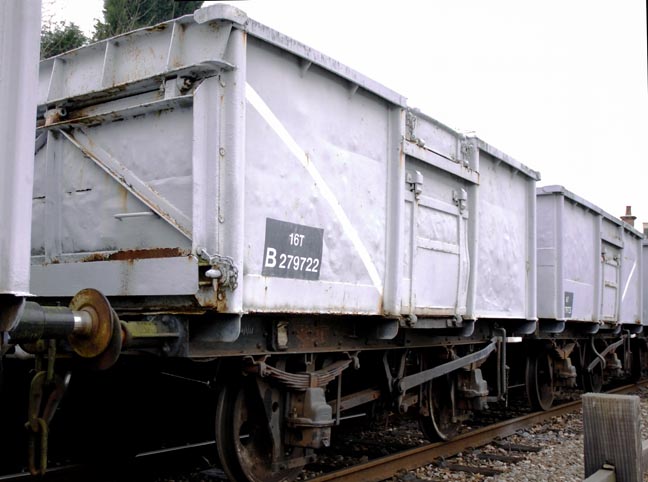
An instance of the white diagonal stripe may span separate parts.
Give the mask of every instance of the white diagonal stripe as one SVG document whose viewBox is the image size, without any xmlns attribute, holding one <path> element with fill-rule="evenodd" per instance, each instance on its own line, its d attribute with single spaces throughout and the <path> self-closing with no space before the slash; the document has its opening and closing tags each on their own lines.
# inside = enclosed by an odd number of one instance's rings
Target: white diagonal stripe
<svg viewBox="0 0 648 482">
<path fill-rule="evenodd" d="M 254 89 L 246 83 L 246 98 L 255 109 L 274 131 L 311 176 L 315 183 L 322 197 L 328 202 L 346 234 L 352 243 L 365 267 L 377 291 L 382 295 L 382 281 L 367 249 L 360 238 L 357 231 L 346 214 L 333 192 L 324 180 L 314 165 L 280 121 Z"/>
<path fill-rule="evenodd" d="M 627 280 L 623 291 L 621 299 L 622 303 L 625 298 L 629 285 L 634 273 L 637 264 L 636 260 L 633 264 L 632 268 Z"/>
</svg>

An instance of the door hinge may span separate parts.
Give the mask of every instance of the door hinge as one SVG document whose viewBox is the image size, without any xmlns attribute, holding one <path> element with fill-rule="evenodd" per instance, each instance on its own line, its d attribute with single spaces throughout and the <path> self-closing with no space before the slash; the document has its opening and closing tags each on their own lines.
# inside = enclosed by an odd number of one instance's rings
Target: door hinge
<svg viewBox="0 0 648 482">
<path fill-rule="evenodd" d="M 406 182 L 409 186 L 409 190 L 414 193 L 415 199 L 418 200 L 422 192 L 423 178 L 422 173 L 418 171 L 412 172 L 408 171 L 406 174 Z"/>
<path fill-rule="evenodd" d="M 458 191 L 453 191 L 453 199 L 454 203 L 458 206 L 460 212 L 463 212 L 466 208 L 467 198 L 467 194 L 466 190 L 462 188 Z"/>
</svg>

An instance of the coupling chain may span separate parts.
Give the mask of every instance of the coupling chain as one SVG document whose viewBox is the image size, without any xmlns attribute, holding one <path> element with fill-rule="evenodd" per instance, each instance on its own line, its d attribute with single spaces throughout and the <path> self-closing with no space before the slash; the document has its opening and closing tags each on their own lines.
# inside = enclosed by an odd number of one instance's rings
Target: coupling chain
<svg viewBox="0 0 648 482">
<path fill-rule="evenodd" d="M 200 258 L 208 262 L 213 268 L 206 273 L 206 277 L 217 279 L 219 286 L 231 289 L 233 292 L 238 286 L 238 269 L 234 262 L 233 258 L 217 254 L 211 254 L 204 248 L 199 247 L 196 250 Z"/>
<path fill-rule="evenodd" d="M 36 354 L 35 371 L 30 386 L 28 413 L 28 420 L 25 424 L 25 428 L 29 431 L 28 452 L 28 470 L 33 475 L 44 475 L 47 469 L 48 455 L 49 425 L 66 390 L 70 377 L 69 372 L 64 379 L 54 373 L 54 367 L 56 352 L 56 340 L 49 340 L 47 351 L 47 367 L 43 369 L 44 362 L 42 349 Z"/>
</svg>

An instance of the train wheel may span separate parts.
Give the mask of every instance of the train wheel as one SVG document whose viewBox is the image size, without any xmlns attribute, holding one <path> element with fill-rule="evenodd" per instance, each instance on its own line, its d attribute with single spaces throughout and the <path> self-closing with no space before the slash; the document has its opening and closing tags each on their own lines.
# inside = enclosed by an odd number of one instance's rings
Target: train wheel
<svg viewBox="0 0 648 482">
<path fill-rule="evenodd" d="M 304 449 L 296 448 L 289 452 L 282 450 L 285 458 L 278 463 L 272 462 L 273 442 L 268 423 L 264 414 L 264 409 L 260 401 L 256 402 L 258 395 L 251 389 L 246 391 L 246 387 L 238 384 L 231 384 L 222 388 L 218 398 L 215 423 L 217 448 L 222 467 L 231 480 L 255 482 L 269 482 L 290 481 L 296 478 L 301 472 L 303 465 L 300 461 L 304 454 Z M 280 444 L 283 449 L 282 441 L 274 441 Z"/>
<path fill-rule="evenodd" d="M 547 410 L 551 408 L 554 400 L 553 363 L 550 354 L 541 352 L 533 352 L 527 356 L 526 365 L 526 384 L 527 394 L 531 407 L 536 410 Z"/>
<path fill-rule="evenodd" d="M 423 397 L 420 423 L 421 429 L 426 437 L 431 441 L 443 441 L 451 439 L 456 436 L 461 426 L 461 421 L 457 418 L 456 407 L 456 376 L 453 373 L 434 379 L 424 385 L 423 390 Z"/>
</svg>

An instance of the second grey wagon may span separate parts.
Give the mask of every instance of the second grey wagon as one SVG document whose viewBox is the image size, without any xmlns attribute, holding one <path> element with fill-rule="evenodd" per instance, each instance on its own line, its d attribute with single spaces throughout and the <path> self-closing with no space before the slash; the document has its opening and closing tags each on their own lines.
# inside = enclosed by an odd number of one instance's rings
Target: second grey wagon
<svg viewBox="0 0 648 482">
<path fill-rule="evenodd" d="M 643 235 L 627 224 L 620 221 L 589 202 L 560 186 L 546 186 L 538 189 L 538 277 L 539 291 L 538 318 L 590 323 L 592 331 L 599 326 L 616 326 L 620 324 L 640 328 L 642 324 L 643 279 L 641 275 Z"/>
</svg>

